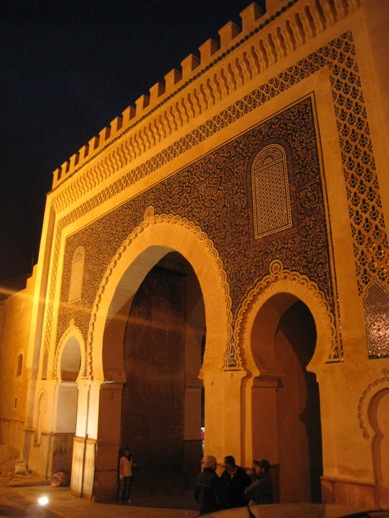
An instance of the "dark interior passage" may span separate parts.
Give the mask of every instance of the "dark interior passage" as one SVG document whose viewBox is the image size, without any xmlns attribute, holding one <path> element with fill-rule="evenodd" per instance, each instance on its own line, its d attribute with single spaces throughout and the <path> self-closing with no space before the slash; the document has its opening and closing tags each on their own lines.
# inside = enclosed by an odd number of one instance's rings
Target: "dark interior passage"
<svg viewBox="0 0 389 518">
<path fill-rule="evenodd" d="M 134 297 L 128 319 L 124 342 L 124 356 L 127 382 L 123 390 L 122 423 L 122 444 L 129 447 L 137 465 L 134 478 L 134 490 L 144 493 L 159 491 L 170 493 L 180 492 L 199 469 L 201 458 L 201 383 L 196 379 L 199 397 L 187 401 L 186 392 L 192 378 L 188 372 L 188 357 L 194 356 L 196 377 L 200 368 L 202 335 L 199 333 L 199 343 L 192 339 L 193 329 L 188 321 L 196 306 L 196 300 L 201 293 L 192 269 L 178 254 L 169 254 L 170 260 L 164 259 L 149 272 Z M 188 403 L 191 407 L 189 411 L 198 414 L 197 441 L 185 428 L 185 407 Z M 203 330 L 204 317 L 202 312 L 201 325 Z M 195 349 L 188 353 L 187 348 Z M 191 297 L 195 291 L 198 296 Z"/>
<path fill-rule="evenodd" d="M 319 393 L 315 375 L 307 371 L 306 367 L 313 355 L 316 343 L 316 327 L 312 316 L 306 305 L 301 302 L 295 302 L 283 315 L 279 323 L 275 340 L 277 358 L 283 373 L 280 389 L 278 391 L 278 415 L 281 497 L 283 501 L 306 501 L 321 502 L 322 450 Z"/>
</svg>

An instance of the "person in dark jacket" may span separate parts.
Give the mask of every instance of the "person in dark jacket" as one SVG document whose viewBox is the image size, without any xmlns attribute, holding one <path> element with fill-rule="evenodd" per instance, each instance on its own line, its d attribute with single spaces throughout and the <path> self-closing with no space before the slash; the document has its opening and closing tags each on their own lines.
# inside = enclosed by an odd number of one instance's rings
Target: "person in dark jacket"
<svg viewBox="0 0 389 518">
<path fill-rule="evenodd" d="M 216 457 L 212 456 L 205 456 L 203 466 L 203 471 L 197 475 L 195 485 L 196 483 L 195 492 L 195 498 L 199 506 L 199 514 L 204 515 L 222 509 L 222 495 L 220 479 L 216 472 L 217 462 Z"/>
<path fill-rule="evenodd" d="M 270 504 L 274 503 L 274 497 L 273 486 L 269 471 L 270 465 L 266 459 L 253 460 L 253 468 L 254 472 L 251 485 L 247 487 L 244 492 L 246 498 L 250 506 L 252 503 L 259 504 Z"/>
<path fill-rule="evenodd" d="M 226 508 L 234 508 L 246 505 L 244 493 L 245 488 L 251 484 L 251 479 L 243 468 L 236 465 L 235 460 L 233 456 L 226 456 L 224 459 L 224 466 L 225 470 L 221 476 L 221 480 L 223 488 L 224 498 L 224 504 Z"/>
</svg>

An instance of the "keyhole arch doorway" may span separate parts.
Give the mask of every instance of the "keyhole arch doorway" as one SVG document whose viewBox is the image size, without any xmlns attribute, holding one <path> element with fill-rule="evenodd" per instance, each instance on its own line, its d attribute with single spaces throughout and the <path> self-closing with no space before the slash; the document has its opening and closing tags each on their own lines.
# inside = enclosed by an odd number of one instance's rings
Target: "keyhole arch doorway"
<svg viewBox="0 0 389 518">
<path fill-rule="evenodd" d="M 56 390 L 56 408 L 55 417 L 53 421 L 54 427 L 53 432 L 53 442 L 52 473 L 58 470 L 64 470 L 70 474 L 72 470 L 73 448 L 74 440 L 76 433 L 78 414 L 79 390 L 79 384 L 83 369 L 82 368 L 85 358 L 85 342 L 82 333 L 72 320 L 69 326 L 60 339 L 55 359 L 55 372 L 57 381 Z"/>
<path fill-rule="evenodd" d="M 169 252 L 147 273 L 130 303 L 123 344 L 126 381 L 123 386 L 121 429 L 121 444 L 130 448 L 137 466 L 137 481 L 136 490 L 141 493 L 178 492 L 192 488 L 195 477 L 199 470 L 202 453 L 201 429 L 204 425 L 203 388 L 199 375 L 204 351 L 205 308 L 200 286 L 193 268 L 179 252 Z"/>
<path fill-rule="evenodd" d="M 273 475 L 275 479 L 277 498 L 280 502 L 321 502 L 322 450 L 319 391 L 315 374 L 306 370 L 315 352 L 317 336 L 315 321 L 307 305 L 297 297 L 288 293 L 280 293 L 270 298 L 262 307 L 255 318 L 251 336 L 253 356 L 259 368 L 259 375 L 254 379 L 252 404 L 253 418 L 253 457 L 268 457 L 273 465 Z M 270 412 L 271 416 L 270 423 L 262 418 Z"/>
<path fill-rule="evenodd" d="M 259 280 L 247 296 L 238 314 L 235 339 L 245 363 L 246 377 L 244 382 L 245 440 L 245 461 L 247 466 L 257 457 L 267 457 L 273 467 L 277 497 L 282 502 L 321 501 L 320 476 L 322 472 L 322 446 L 321 429 L 325 422 L 321 420 L 319 392 L 316 374 L 320 374 L 322 367 L 337 351 L 336 330 L 331 309 L 323 294 L 315 283 L 298 272 L 284 269 L 282 262 L 275 259 L 269 266 L 269 274 Z M 297 458 L 288 457 L 288 444 L 293 446 L 294 442 L 303 448 L 303 453 Z M 293 428 L 288 435 L 288 421 L 298 422 L 299 437 L 293 438 Z M 293 384 L 299 391 L 294 401 L 286 403 L 288 395 L 293 397 Z M 306 427 L 310 419 L 314 424 L 311 430 Z M 290 477 L 290 473 L 298 471 L 299 476 Z"/>
</svg>

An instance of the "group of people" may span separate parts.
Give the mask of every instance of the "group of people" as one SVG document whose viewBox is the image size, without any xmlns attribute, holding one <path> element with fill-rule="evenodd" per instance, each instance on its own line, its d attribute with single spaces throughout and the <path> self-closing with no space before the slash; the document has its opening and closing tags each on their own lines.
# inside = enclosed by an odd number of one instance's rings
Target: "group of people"
<svg viewBox="0 0 389 518">
<path fill-rule="evenodd" d="M 269 471 L 270 465 L 266 459 L 253 460 L 253 473 L 249 477 L 244 468 L 237 466 L 233 456 L 225 456 L 224 461 L 224 470 L 220 477 L 216 472 L 217 466 L 217 459 L 212 455 L 204 457 L 203 470 L 196 478 L 195 498 L 199 505 L 199 514 L 204 515 L 221 509 L 234 508 L 253 504 L 268 504 L 274 502 L 273 487 Z M 119 497 L 122 502 L 131 502 L 130 495 L 133 473 L 134 463 L 129 449 L 125 447 L 123 453 L 120 457 L 119 464 Z"/>
<path fill-rule="evenodd" d="M 242 467 L 236 465 L 233 455 L 224 457 L 224 470 L 220 477 L 216 472 L 217 464 L 216 456 L 206 456 L 204 459 L 203 470 L 196 478 L 195 498 L 199 505 L 199 514 L 204 515 L 222 509 L 233 508 L 254 504 L 268 504 L 274 502 L 273 487 L 271 477 L 269 472 L 270 464 L 266 459 L 254 460 L 253 465 L 253 473 L 250 477 Z"/>
</svg>

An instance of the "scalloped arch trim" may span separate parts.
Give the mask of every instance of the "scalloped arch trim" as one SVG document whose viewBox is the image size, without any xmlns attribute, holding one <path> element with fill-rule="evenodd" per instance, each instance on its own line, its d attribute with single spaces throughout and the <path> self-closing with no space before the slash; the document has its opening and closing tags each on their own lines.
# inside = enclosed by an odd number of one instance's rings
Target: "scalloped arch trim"
<svg viewBox="0 0 389 518">
<path fill-rule="evenodd" d="M 371 383 L 368 386 L 364 391 L 359 401 L 358 410 L 358 414 L 359 424 L 362 431 L 362 434 L 365 439 L 371 438 L 375 433 L 369 419 L 369 409 L 370 403 L 378 393 L 386 389 L 387 391 L 389 388 L 389 369 L 386 368 L 382 370 L 382 377 L 375 380 Z"/>
<path fill-rule="evenodd" d="M 222 261 L 213 243 L 201 229 L 188 220 L 175 215 L 155 215 L 150 208 L 145 212 L 145 219 L 125 240 L 115 254 L 104 275 L 95 298 L 90 321 L 87 340 L 87 375 L 104 381 L 103 348 L 103 335 L 106 321 L 124 301 L 134 294 L 150 269 L 168 252 L 175 251 L 181 254 L 191 265 L 198 279 L 203 294 L 207 329 L 207 347 L 204 360 L 204 366 L 209 365 L 223 364 L 223 357 L 232 334 L 231 300 L 227 278 Z"/>
<path fill-rule="evenodd" d="M 284 269 L 281 261 L 273 260 L 269 267 L 269 274 L 259 281 L 248 294 L 238 313 L 234 336 L 237 350 L 236 354 L 249 371 L 260 371 L 261 367 L 254 360 L 251 348 L 251 334 L 256 316 L 266 302 L 276 295 L 283 294 L 299 299 L 308 307 L 314 319 L 317 332 L 317 342 L 315 352 L 310 364 L 311 369 L 322 363 L 337 357 L 338 351 L 334 319 L 329 306 L 317 285 L 306 276 L 296 272 Z"/>
</svg>

